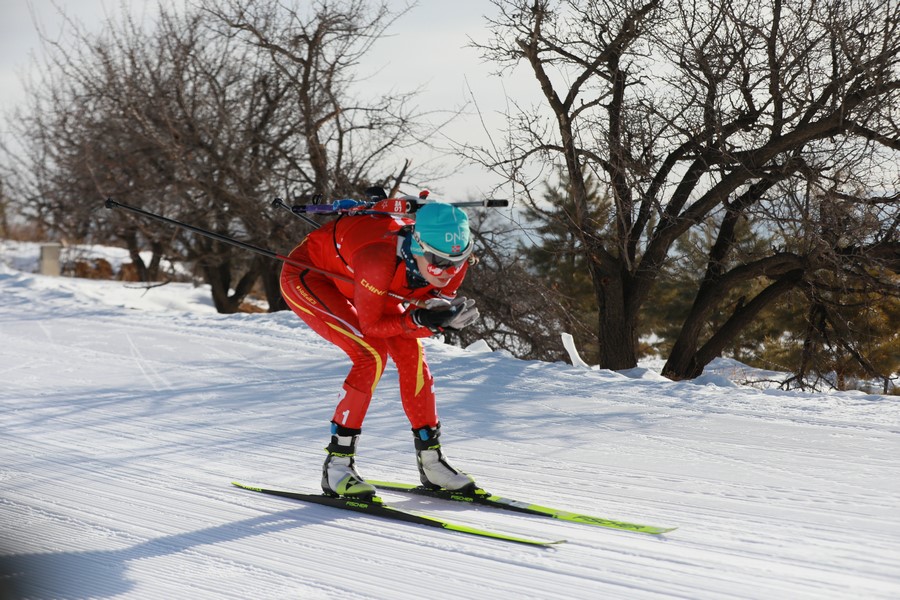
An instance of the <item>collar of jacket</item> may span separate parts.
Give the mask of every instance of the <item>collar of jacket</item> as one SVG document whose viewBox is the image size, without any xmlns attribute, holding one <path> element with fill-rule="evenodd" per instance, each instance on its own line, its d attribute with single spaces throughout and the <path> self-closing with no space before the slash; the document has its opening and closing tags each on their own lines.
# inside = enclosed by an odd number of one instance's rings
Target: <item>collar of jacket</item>
<svg viewBox="0 0 900 600">
<path fill-rule="evenodd" d="M 412 289 L 422 288 L 429 285 L 422 275 L 419 270 L 414 256 L 411 251 L 411 241 L 412 243 L 411 229 L 405 227 L 398 232 L 399 239 L 398 250 L 398 256 L 404 263 L 406 268 L 407 282 L 407 288 Z"/>
</svg>

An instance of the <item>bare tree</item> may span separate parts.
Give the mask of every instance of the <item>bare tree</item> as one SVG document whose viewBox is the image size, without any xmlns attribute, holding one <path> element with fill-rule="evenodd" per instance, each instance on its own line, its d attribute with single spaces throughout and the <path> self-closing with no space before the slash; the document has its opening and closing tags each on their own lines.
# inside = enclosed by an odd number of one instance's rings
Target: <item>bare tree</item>
<svg viewBox="0 0 900 600">
<path fill-rule="evenodd" d="M 281 5 L 263 0 L 217 2 L 204 0 L 201 5 L 222 24 L 221 31 L 224 36 L 234 36 L 258 47 L 267 58 L 270 66 L 290 83 L 290 91 L 287 100 L 294 119 L 293 125 L 301 135 L 286 156 L 290 162 L 290 183 L 304 194 L 328 199 L 362 193 L 370 184 L 393 189 L 408 177 L 409 162 L 390 164 L 390 151 L 420 142 L 425 134 L 418 110 L 410 104 L 417 92 L 396 92 L 382 96 L 364 94 L 364 76 L 354 69 L 403 12 L 393 13 L 385 2 L 375 3 L 359 0 L 336 3 L 329 2 L 297 3 Z"/>
<path fill-rule="evenodd" d="M 302 223 L 268 208 L 273 196 L 308 196 L 358 193 L 374 183 L 395 185 L 409 174 L 409 163 L 390 165 L 383 150 L 411 142 L 417 124 L 407 95 L 353 97 L 358 59 L 393 21 L 394 15 L 383 5 L 372 8 L 365 2 L 319 3 L 305 10 L 289 4 L 253 1 L 202 4 L 183 13 L 164 9 L 151 29 L 125 16 L 95 36 L 76 30 L 73 46 L 55 45 L 49 59 L 49 77 L 32 90 L 33 103 L 22 117 L 20 135 L 34 176 L 25 210 L 67 235 L 76 238 L 116 235 L 136 251 L 148 243 L 173 258 L 194 263 L 199 277 L 211 285 L 214 302 L 219 312 L 234 312 L 262 276 L 271 311 L 282 306 L 278 284 L 279 264 L 221 243 L 153 223 L 140 223 L 130 215 L 97 210 L 109 195 L 158 213 L 261 246 L 287 250 L 304 235 Z"/>
<path fill-rule="evenodd" d="M 87 34 L 72 24 L 73 44 L 51 43 L 46 56 L 48 77 L 34 86 L 30 93 L 31 105 L 20 114 L 20 137 L 33 179 L 24 212 L 71 239 L 105 241 L 115 237 L 127 245 L 142 277 L 153 280 L 161 255 L 195 263 L 201 278 L 211 285 L 215 305 L 221 312 L 234 312 L 262 271 L 261 262 L 171 228 L 101 209 L 104 197 L 125 198 L 130 203 L 225 234 L 265 239 L 258 226 L 259 193 L 271 189 L 272 156 L 267 140 L 278 131 L 277 104 L 286 84 L 272 81 L 262 63 L 246 49 L 215 38 L 206 15 L 195 11 L 182 15 L 162 11 L 155 28 L 149 31 L 126 14 L 120 22 L 110 22 L 100 35 Z M 146 265 L 139 252 L 151 248 L 154 256 Z M 232 275 L 244 271 L 236 283 Z"/>
<path fill-rule="evenodd" d="M 505 70 L 521 65 L 532 73 L 545 103 L 534 108 L 516 104 L 507 143 L 499 149 L 468 147 L 466 153 L 516 182 L 525 202 L 537 207 L 534 170 L 543 165 L 562 165 L 571 188 L 572 207 L 567 216 L 588 260 L 599 311 L 600 365 L 614 370 L 635 366 L 641 307 L 653 298 L 654 285 L 678 240 L 696 227 L 716 223 L 706 270 L 696 282 L 696 297 L 663 371 L 672 378 L 693 377 L 766 307 L 793 288 L 815 289 L 823 272 L 883 269 L 895 263 L 898 253 L 897 152 L 900 148 L 900 123 L 895 116 L 900 96 L 900 7 L 890 0 L 844 0 L 748 3 L 716 0 L 495 0 L 499 15 L 490 21 L 493 38 L 476 46 Z M 591 220 L 584 172 L 592 172 L 608 186 L 613 203 L 612 220 L 601 225 Z M 734 241 L 737 225 L 749 221 L 757 229 L 778 235 L 768 252 L 741 256 Z M 729 290 L 752 281 L 754 293 L 733 305 L 722 304 Z M 798 213 L 786 189 L 807 199 L 807 213 Z M 715 312 L 727 313 L 720 327 L 709 332 L 707 322 Z M 840 216 L 823 222 L 829 212 Z"/>
<path fill-rule="evenodd" d="M 529 270 L 520 247 L 517 231 L 518 226 L 492 212 L 481 213 L 470 211 L 471 223 L 476 245 L 477 263 L 470 268 L 460 293 L 477 300 L 482 318 L 463 330 L 445 333 L 448 342 L 464 346 L 484 340 L 493 348 L 508 350 L 517 356 L 534 360 L 556 361 L 565 360 L 566 356 L 558 331 L 582 333 L 574 330 L 579 324 L 567 309 L 568 303 L 560 291 L 556 290 Z"/>
</svg>

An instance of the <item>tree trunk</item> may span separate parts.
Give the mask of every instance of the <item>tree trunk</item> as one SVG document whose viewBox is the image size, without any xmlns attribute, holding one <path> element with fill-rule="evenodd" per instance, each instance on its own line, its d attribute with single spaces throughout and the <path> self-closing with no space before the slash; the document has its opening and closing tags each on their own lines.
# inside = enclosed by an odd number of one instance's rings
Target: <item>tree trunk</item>
<svg viewBox="0 0 900 600">
<path fill-rule="evenodd" d="M 210 285 L 213 302 L 217 312 L 224 314 L 232 314 L 237 312 L 238 307 L 229 294 L 230 288 L 230 269 L 228 265 L 218 264 L 220 265 L 204 265 L 202 269 L 204 276 L 204 280 Z"/>
<path fill-rule="evenodd" d="M 802 281 L 804 270 L 796 269 L 781 276 L 746 304 L 738 307 L 724 324 L 698 349 L 700 335 L 705 317 L 710 312 L 703 310 L 693 313 L 685 324 L 662 371 L 663 375 L 674 380 L 692 379 L 702 374 L 704 368 L 728 346 L 743 329 L 747 327 L 758 314 L 775 300 L 795 287 Z"/>
<path fill-rule="evenodd" d="M 635 311 L 630 309 L 626 301 L 626 279 L 623 272 L 613 273 L 595 266 L 593 274 L 594 287 L 599 307 L 599 365 L 603 368 L 614 370 L 630 369 L 637 366 L 636 341 L 636 326 L 637 316 Z"/>
<path fill-rule="evenodd" d="M 148 268 L 140 255 L 140 248 L 137 239 L 136 228 L 129 228 L 119 236 L 125 243 L 131 259 L 137 274 L 138 280 L 145 283 L 151 281 Z"/>
<path fill-rule="evenodd" d="M 270 264 L 264 268 L 261 277 L 269 308 L 267 309 L 270 313 L 289 309 L 287 304 L 281 294 L 280 283 L 280 276 L 283 263 L 270 261 Z"/>
<path fill-rule="evenodd" d="M 150 245 L 152 254 L 150 263 L 147 268 L 147 274 L 150 281 L 158 281 L 160 274 L 160 265 L 163 254 L 163 244 L 156 240 L 151 240 Z"/>
<path fill-rule="evenodd" d="M 687 379 L 695 377 L 702 373 L 703 366 L 698 363 L 697 351 L 700 337 L 711 313 L 727 291 L 723 285 L 707 280 L 700 287 L 690 311 L 683 324 L 663 369 L 663 375 L 675 380 Z"/>
<path fill-rule="evenodd" d="M 230 262 L 203 267 L 204 279 L 210 286 L 214 305 L 218 312 L 224 314 L 232 314 L 238 312 L 243 302 L 252 289 L 260 274 L 260 261 L 255 258 L 250 267 L 237 283 L 233 294 L 231 294 L 231 266 Z"/>
</svg>

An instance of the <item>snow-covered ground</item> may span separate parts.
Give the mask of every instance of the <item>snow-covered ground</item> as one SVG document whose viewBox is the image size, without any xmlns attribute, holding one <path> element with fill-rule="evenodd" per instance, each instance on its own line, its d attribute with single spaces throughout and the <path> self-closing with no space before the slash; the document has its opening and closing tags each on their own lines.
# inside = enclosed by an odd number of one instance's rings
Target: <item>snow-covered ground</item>
<svg viewBox="0 0 900 600">
<path fill-rule="evenodd" d="M 0 589 L 17 587 L 2 598 L 256 598 L 623 598 L 896 599 L 900 588 L 900 398 L 857 393 L 818 395 L 739 387 L 726 378 L 729 366 L 696 382 L 671 383 L 645 368 L 623 373 L 520 360 L 479 347 L 463 350 L 432 340 L 425 342 L 436 380 L 447 455 L 493 493 L 607 517 L 679 528 L 661 538 L 384 493 L 386 502 L 469 525 L 533 537 L 569 540 L 547 550 L 373 518 L 239 490 L 230 481 L 317 492 L 329 421 L 347 365 L 340 351 L 315 336 L 291 313 L 219 316 L 210 305 L 207 289 L 177 283 L 145 291 L 135 284 L 33 275 L 37 249 L 0 241 L 0 536 Z M 400 407 L 396 377 L 389 369 L 375 396 L 361 441 L 360 471 L 371 478 L 416 481 L 411 434 Z"/>
</svg>

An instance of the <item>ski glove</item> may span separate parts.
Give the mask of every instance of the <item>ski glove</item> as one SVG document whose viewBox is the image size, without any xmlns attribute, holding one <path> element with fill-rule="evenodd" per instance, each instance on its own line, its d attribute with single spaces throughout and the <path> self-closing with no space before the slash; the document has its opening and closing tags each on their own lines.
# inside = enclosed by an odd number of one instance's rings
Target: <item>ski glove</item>
<svg viewBox="0 0 900 600">
<path fill-rule="evenodd" d="M 458 297 L 453 300 L 445 307 L 434 309 L 425 308 L 412 310 L 412 321 L 419 326 L 425 327 L 436 333 L 448 329 L 461 329 L 471 324 L 480 317 L 479 312 L 475 306 L 475 300 L 470 300 L 465 297 Z"/>
<path fill-rule="evenodd" d="M 424 300 L 424 309 L 437 311 L 449 309 L 457 299 L 444 296 L 437 296 Z"/>
</svg>

